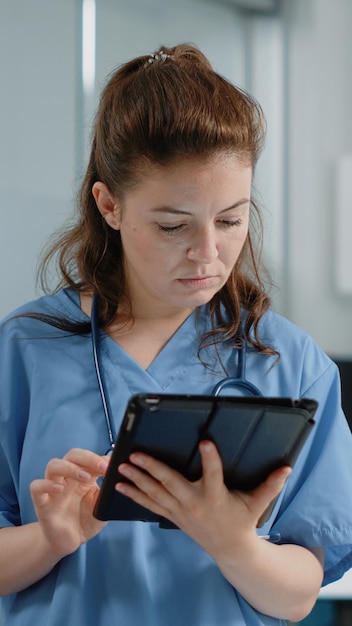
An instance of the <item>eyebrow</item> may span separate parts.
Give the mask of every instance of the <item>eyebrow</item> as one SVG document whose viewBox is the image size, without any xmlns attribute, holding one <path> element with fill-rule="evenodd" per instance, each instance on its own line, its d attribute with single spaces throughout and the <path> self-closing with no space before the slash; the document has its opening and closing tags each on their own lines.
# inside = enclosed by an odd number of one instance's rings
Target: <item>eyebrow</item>
<svg viewBox="0 0 352 626">
<path fill-rule="evenodd" d="M 166 206 L 162 206 L 160 207 L 156 207 L 152 209 L 152 213 L 168 213 L 178 215 L 191 215 L 193 214 L 187 211 L 175 208 Z M 221 214 L 237 208 L 241 206 L 250 202 L 250 198 L 243 198 L 232 205 L 218 212 Z"/>
</svg>

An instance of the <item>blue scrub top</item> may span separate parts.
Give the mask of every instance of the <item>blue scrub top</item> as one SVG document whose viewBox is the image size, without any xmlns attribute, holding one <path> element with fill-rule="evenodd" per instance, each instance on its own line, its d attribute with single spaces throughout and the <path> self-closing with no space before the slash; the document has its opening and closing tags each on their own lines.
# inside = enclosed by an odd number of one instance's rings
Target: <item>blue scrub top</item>
<svg viewBox="0 0 352 626">
<path fill-rule="evenodd" d="M 37 626 L 96 626 L 110 624 L 125 626 L 244 626 L 272 626 L 286 623 L 256 612 L 224 578 L 213 560 L 181 530 L 162 530 L 155 524 L 139 522 L 110 522 L 99 535 L 62 560 L 46 577 L 22 592 L 1 599 L 6 626 L 33 624 Z M 73 336 L 33 319 L 17 318 L 3 323 L 0 332 L 0 527 L 24 524 L 37 520 L 28 488 L 33 479 L 43 477 L 46 465 L 51 458 L 65 455 L 69 449 L 79 446 L 105 455 L 109 442 L 93 361 L 90 336 Z M 352 564 L 352 437 L 340 405 L 340 386 L 337 368 L 308 335 L 277 314 L 269 311 L 260 322 L 261 340 L 280 352 L 280 360 L 251 351 L 247 355 L 246 377 L 266 396 L 314 397 L 319 403 L 315 426 L 276 505 L 270 519 L 259 532 L 266 534 L 270 529 L 280 533 L 283 541 L 312 547 L 325 546 L 325 584 L 339 578 Z M 225 377 L 211 348 L 201 355 L 211 367 L 205 367 L 198 358 L 199 335 L 210 329 L 208 306 L 188 318 L 148 368 L 144 371 L 116 342 L 101 332 L 102 361 L 117 431 L 129 397 L 137 392 L 186 393 L 210 394 L 216 383 Z M 54 296 L 46 296 L 19 309 L 16 313 L 32 311 L 83 321 L 88 319 L 80 309 L 78 294 L 63 289 Z M 221 359 L 230 376 L 237 376 L 237 350 L 225 344 L 220 347 Z M 236 389 L 229 388 L 226 393 L 236 395 Z"/>
</svg>

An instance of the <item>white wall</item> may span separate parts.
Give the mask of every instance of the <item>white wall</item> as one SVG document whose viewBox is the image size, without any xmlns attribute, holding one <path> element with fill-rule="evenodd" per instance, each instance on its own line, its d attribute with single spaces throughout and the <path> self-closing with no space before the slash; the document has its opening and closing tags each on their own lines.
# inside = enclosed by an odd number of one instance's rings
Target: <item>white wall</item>
<svg viewBox="0 0 352 626">
<path fill-rule="evenodd" d="M 72 191 L 75 174 L 75 152 L 76 36 L 76 3 L 71 0 L 50 1 L 46 0 L 0 0 L 0 53 L 1 75 L 0 126 L 0 268 L 0 316 L 34 295 L 34 277 L 37 257 L 46 237 L 67 215 L 71 205 Z"/>
<path fill-rule="evenodd" d="M 339 292 L 335 274 L 336 248 L 335 234 L 339 214 L 338 193 L 336 186 L 336 168 L 339 157 L 352 151 L 352 78 L 351 74 L 352 40 L 350 34 L 352 19 L 352 4 L 350 0 L 285 0 L 285 19 L 288 24 L 288 134 L 289 138 L 288 239 L 288 282 L 286 311 L 293 320 L 313 334 L 326 351 L 334 355 L 352 357 L 352 295 L 343 295 Z M 350 272 L 352 272 L 352 257 L 350 253 Z"/>
</svg>

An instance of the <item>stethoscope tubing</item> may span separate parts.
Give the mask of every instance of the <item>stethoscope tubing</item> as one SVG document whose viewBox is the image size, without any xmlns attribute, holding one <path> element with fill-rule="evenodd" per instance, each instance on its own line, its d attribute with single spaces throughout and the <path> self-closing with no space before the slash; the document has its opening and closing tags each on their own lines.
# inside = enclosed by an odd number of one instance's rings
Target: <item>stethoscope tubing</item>
<svg viewBox="0 0 352 626">
<path fill-rule="evenodd" d="M 108 392 L 103 374 L 103 370 L 101 362 L 100 337 L 98 310 L 98 297 L 95 293 L 92 300 L 91 317 L 91 331 L 93 355 L 95 368 L 105 419 L 110 446 L 109 452 L 113 449 L 116 438 L 116 434 L 113 427 L 112 411 Z M 225 378 L 218 382 L 213 389 L 211 395 L 218 396 L 225 387 L 233 386 L 246 392 L 246 396 L 250 396 L 259 397 L 263 396 L 262 392 L 245 378 L 247 349 L 244 341 L 242 348 L 238 348 L 238 376 Z"/>
<path fill-rule="evenodd" d="M 106 424 L 111 450 L 114 446 L 116 437 L 112 423 L 112 411 L 109 399 L 109 395 L 106 386 L 105 380 L 102 372 L 100 344 L 99 329 L 98 304 L 98 297 L 95 293 L 92 300 L 91 315 L 91 330 L 93 354 L 96 374 L 100 393 L 103 407 Z"/>
<path fill-rule="evenodd" d="M 219 396 L 221 391 L 226 387 L 231 386 L 236 386 L 236 387 L 246 391 L 248 395 L 256 397 L 262 397 L 263 395 L 259 388 L 254 385 L 247 380 L 245 376 L 246 366 L 247 347 L 245 342 L 243 342 L 242 348 L 238 348 L 238 377 L 229 377 L 222 380 L 218 382 L 215 386 L 212 391 L 212 395 Z"/>
</svg>

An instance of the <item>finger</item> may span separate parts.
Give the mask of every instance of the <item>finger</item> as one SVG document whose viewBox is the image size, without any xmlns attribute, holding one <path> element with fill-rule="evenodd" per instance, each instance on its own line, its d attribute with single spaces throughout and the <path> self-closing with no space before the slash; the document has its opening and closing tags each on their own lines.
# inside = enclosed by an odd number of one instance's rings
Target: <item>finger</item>
<svg viewBox="0 0 352 626">
<path fill-rule="evenodd" d="M 34 502 L 38 506 L 42 507 L 46 505 L 51 495 L 56 495 L 62 493 L 64 486 L 51 480 L 43 479 L 38 479 L 31 482 L 30 487 L 31 494 Z"/>
<path fill-rule="evenodd" d="M 257 488 L 258 491 L 262 491 L 269 496 L 268 497 L 272 496 L 276 497 L 280 493 L 284 486 L 288 478 L 292 471 L 292 468 L 289 466 L 283 466 L 270 474 L 264 482 L 264 483 Z"/>
<path fill-rule="evenodd" d="M 191 499 L 191 485 L 183 476 L 163 463 L 147 455 L 140 453 L 133 453 L 129 459 L 135 464 L 123 464 L 118 468 L 120 473 L 131 481 L 132 481 L 138 492 L 131 488 L 130 485 L 119 484 L 117 490 L 123 492 L 139 504 L 146 507 L 159 514 L 169 517 L 179 509 L 181 505 Z"/>
<path fill-rule="evenodd" d="M 66 454 L 64 458 L 86 469 L 96 476 L 100 476 L 106 473 L 110 458 L 107 456 L 101 456 L 91 451 L 83 449 L 77 448 L 73 448 Z"/>
<path fill-rule="evenodd" d="M 164 485 L 152 476 L 132 465 L 123 464 L 118 467 L 119 472 L 131 482 L 127 483 L 121 482 L 117 483 L 115 487 L 117 491 L 124 494 L 138 504 L 150 510 L 159 516 L 171 518 L 174 510 L 178 508 L 178 502 L 170 492 L 165 489 Z"/>
<path fill-rule="evenodd" d="M 138 487 L 134 484 L 121 482 L 118 482 L 115 486 L 116 491 L 131 499 L 136 503 L 158 515 L 163 517 L 169 515 L 168 508 L 164 505 L 158 503 L 158 500 L 161 500 L 160 493 L 158 498 L 156 491 L 151 490 L 151 493 L 153 493 L 154 497 L 152 497 L 143 491 Z"/>
<path fill-rule="evenodd" d="M 76 448 L 68 452 L 63 459 L 52 459 L 48 462 L 46 470 L 45 477 L 61 482 L 65 478 L 71 478 L 77 480 L 89 480 L 94 476 L 95 479 L 100 476 L 105 474 L 110 460 L 106 456 L 102 457 L 90 451 Z"/>
<path fill-rule="evenodd" d="M 202 463 L 202 473 L 205 489 L 211 492 L 220 484 L 224 484 L 224 476 L 222 460 L 214 443 L 210 441 L 202 441 L 199 446 Z"/>
<path fill-rule="evenodd" d="M 185 497 L 189 489 L 189 482 L 181 474 L 164 463 L 148 455 L 138 452 L 133 454 L 129 457 L 131 462 L 143 470 L 143 472 L 138 475 L 138 486 L 142 486 L 147 475 L 144 473 L 146 472 L 169 493 L 176 497 L 177 499 L 181 499 Z M 155 483 L 150 483 L 151 487 Z M 147 481 L 144 485 L 148 485 Z"/>
<path fill-rule="evenodd" d="M 250 497 L 254 499 L 256 509 L 260 516 L 266 509 L 281 492 L 292 470 L 292 468 L 288 466 L 284 466 L 271 473 L 264 482 L 251 492 Z"/>
<path fill-rule="evenodd" d="M 62 483 L 66 479 L 70 479 L 78 481 L 87 482 L 92 480 L 92 474 L 84 468 L 64 459 L 53 458 L 49 461 L 47 465 L 45 474 L 45 478 L 51 480 L 55 482 Z"/>
</svg>

